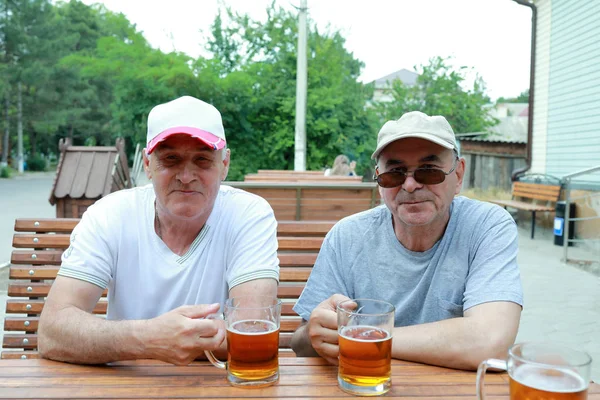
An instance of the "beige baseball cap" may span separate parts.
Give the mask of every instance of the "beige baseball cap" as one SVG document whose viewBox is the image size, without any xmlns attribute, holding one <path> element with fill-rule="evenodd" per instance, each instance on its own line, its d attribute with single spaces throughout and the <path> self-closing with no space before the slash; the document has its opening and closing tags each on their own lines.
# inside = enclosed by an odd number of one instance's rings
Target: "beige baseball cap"
<svg viewBox="0 0 600 400">
<path fill-rule="evenodd" d="M 398 140 L 408 138 L 419 138 L 427 140 L 449 149 L 457 149 L 456 139 L 453 131 L 447 120 L 442 116 L 430 116 L 418 111 L 414 111 L 403 114 L 398 120 L 387 121 L 378 133 L 377 144 L 376 149 L 371 158 L 376 159 L 384 148 L 391 143 Z"/>
<path fill-rule="evenodd" d="M 169 102 L 155 106 L 150 112 L 148 116 L 147 144 L 146 149 L 147 154 L 151 154 L 158 144 L 174 134 L 186 134 L 201 141 L 215 150 L 219 150 L 225 147 L 226 139 L 220 112 L 212 105 L 190 96 L 184 96 Z"/>
</svg>

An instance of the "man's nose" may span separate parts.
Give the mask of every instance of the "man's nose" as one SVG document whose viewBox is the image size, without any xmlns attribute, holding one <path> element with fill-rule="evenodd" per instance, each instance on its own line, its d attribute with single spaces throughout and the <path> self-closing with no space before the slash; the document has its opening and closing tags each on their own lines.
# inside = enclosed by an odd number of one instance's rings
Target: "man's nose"
<svg viewBox="0 0 600 400">
<path fill-rule="evenodd" d="M 192 182 L 195 178 L 194 170 L 193 166 L 186 164 L 184 165 L 183 165 L 181 169 L 177 175 L 177 179 L 181 181 L 184 185 L 185 184 Z"/>
<path fill-rule="evenodd" d="M 413 174 L 411 174 L 407 176 L 405 181 L 402 186 L 402 189 L 410 193 L 414 192 L 414 191 L 423 187 L 423 184 L 422 184 L 418 182 L 414 179 Z"/>
</svg>

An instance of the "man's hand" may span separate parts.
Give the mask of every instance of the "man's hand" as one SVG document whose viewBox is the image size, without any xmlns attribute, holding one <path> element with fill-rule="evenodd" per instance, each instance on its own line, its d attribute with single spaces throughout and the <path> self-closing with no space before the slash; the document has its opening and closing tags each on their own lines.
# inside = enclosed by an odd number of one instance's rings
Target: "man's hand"
<svg viewBox="0 0 600 400">
<path fill-rule="evenodd" d="M 340 294 L 334 294 L 333 296 L 319 304 L 312 312 L 308 321 L 307 332 L 311 344 L 313 348 L 317 353 L 331 364 L 337 365 L 339 352 L 338 340 L 336 307 L 341 301 L 350 300 L 349 298 Z"/>
<path fill-rule="evenodd" d="M 190 305 L 180 307 L 146 322 L 146 332 L 139 332 L 146 347 L 146 353 L 152 358 L 168 362 L 177 365 L 187 365 L 201 355 L 206 350 L 217 350 L 225 339 L 226 331 L 224 321 L 205 318 L 219 311 L 219 303 L 210 305 Z"/>
</svg>

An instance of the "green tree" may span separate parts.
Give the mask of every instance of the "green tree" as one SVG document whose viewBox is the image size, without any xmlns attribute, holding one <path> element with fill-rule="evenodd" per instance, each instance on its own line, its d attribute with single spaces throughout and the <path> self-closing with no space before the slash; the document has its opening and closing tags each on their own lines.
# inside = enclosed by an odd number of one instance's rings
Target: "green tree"
<svg viewBox="0 0 600 400">
<path fill-rule="evenodd" d="M 509 98 L 499 97 L 496 102 L 496 104 L 505 103 L 528 103 L 529 101 L 529 95 L 530 91 L 531 90 L 527 89 L 522 92 L 517 97 L 513 98 Z"/>
<path fill-rule="evenodd" d="M 448 64 L 448 59 L 440 57 L 434 57 L 429 60 L 429 64 L 420 66 L 417 70 L 419 75 L 415 85 L 408 87 L 399 80 L 393 82 L 392 87 L 393 102 L 379 102 L 375 106 L 382 122 L 386 120 L 397 119 L 403 114 L 410 111 L 421 111 L 429 115 L 442 115 L 448 120 L 456 133 L 481 132 L 494 125 L 498 122 L 488 115 L 486 108 L 491 102 L 485 91 L 485 83 L 480 76 L 476 76 L 472 87 L 465 88 L 466 74 L 466 67 L 454 68 Z"/>
<path fill-rule="evenodd" d="M 241 179 L 245 173 L 253 172 L 260 168 L 293 169 L 295 117 L 297 20 L 295 15 L 273 4 L 267 11 L 266 21 L 256 21 L 245 15 L 236 14 L 227 9 L 225 13 L 228 22 L 225 30 L 222 13 L 215 20 L 208 49 L 215 56 L 210 60 L 198 60 L 195 66 L 200 83 L 200 91 L 222 111 L 233 159 L 230 179 Z M 320 33 L 310 21 L 308 32 L 308 63 L 307 132 L 307 168 L 317 170 L 332 162 L 336 155 L 343 152 L 363 163 L 369 163 L 364 143 L 375 140 L 375 121 L 364 106 L 371 93 L 370 88 L 357 81 L 363 64 L 345 49 L 345 40 L 338 31 Z"/>
</svg>

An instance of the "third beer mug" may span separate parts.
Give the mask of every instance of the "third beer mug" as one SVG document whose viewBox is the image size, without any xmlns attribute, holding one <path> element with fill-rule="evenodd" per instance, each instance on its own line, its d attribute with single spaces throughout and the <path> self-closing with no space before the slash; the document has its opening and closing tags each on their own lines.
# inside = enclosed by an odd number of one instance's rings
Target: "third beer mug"
<svg viewBox="0 0 600 400">
<path fill-rule="evenodd" d="M 339 347 L 339 359 L 338 382 L 341 389 L 351 394 L 372 396 L 386 393 L 391 388 L 391 351 L 395 309 L 393 305 L 383 301 L 364 299 L 355 299 L 339 303 L 337 307 Z"/>
<path fill-rule="evenodd" d="M 227 380 L 234 386 L 251 386 L 256 387 L 269 385 L 275 383 L 279 377 L 278 357 L 281 301 L 276 298 L 265 296 L 244 296 L 227 299 L 224 310 L 224 316 L 227 329 L 227 339 L 228 359 L 226 363 L 218 361 L 210 351 L 205 352 L 210 362 L 217 367 L 227 370 Z"/>
<path fill-rule="evenodd" d="M 487 368 L 493 368 L 507 370 L 509 374 L 510 400 L 587 400 L 587 389 L 589 385 L 592 360 L 588 354 L 562 346 L 552 344 L 532 343 L 515 344 L 509 351 L 508 361 L 492 359 L 482 362 L 478 368 L 477 377 L 477 393 L 479 399 L 484 399 L 484 376 Z"/>
</svg>

